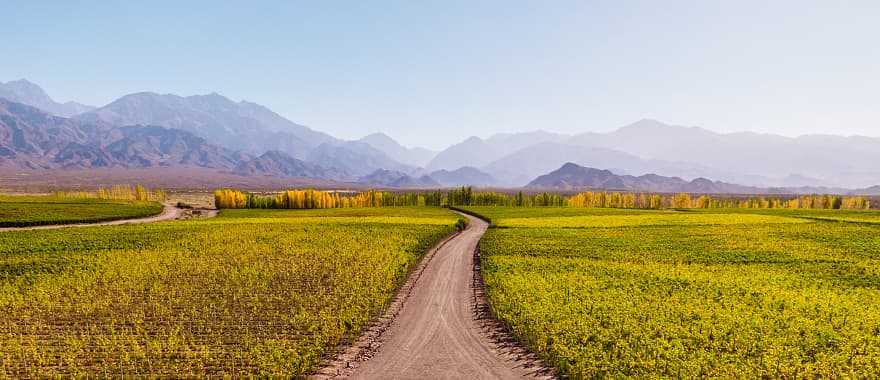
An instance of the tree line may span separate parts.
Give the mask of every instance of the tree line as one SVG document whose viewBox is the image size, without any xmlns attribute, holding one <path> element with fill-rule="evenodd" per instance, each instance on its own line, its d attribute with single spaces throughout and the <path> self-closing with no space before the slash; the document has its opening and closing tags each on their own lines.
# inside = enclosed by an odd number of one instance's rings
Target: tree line
<svg viewBox="0 0 880 380">
<path fill-rule="evenodd" d="M 314 209 L 366 207 L 409 206 L 426 206 L 431 205 L 431 194 L 409 193 L 397 194 L 373 190 L 357 193 L 352 193 L 332 191 L 321 191 L 313 189 L 288 190 L 275 194 L 262 195 L 231 189 L 219 189 L 214 192 L 215 204 L 218 209 L 243 209 L 247 208 L 266 209 Z"/>
<path fill-rule="evenodd" d="M 104 187 L 100 187 L 93 192 L 89 191 L 56 191 L 52 195 L 59 198 L 79 198 L 77 199 L 87 198 L 107 200 L 122 200 L 145 201 L 152 201 L 161 202 L 166 200 L 167 196 L 166 192 L 161 189 L 151 189 L 142 185 L 138 184 L 133 186 L 129 185 L 115 185 L 108 188 Z"/>
<path fill-rule="evenodd" d="M 845 196 L 825 194 L 821 195 L 805 195 L 789 198 L 756 196 L 747 198 L 727 197 L 718 198 L 707 195 L 694 196 L 686 193 L 670 194 L 642 193 L 627 193 L 585 192 L 570 196 L 568 205 L 575 207 L 637 208 L 652 209 L 677 208 L 702 208 L 706 209 L 723 208 L 783 209 L 843 209 L 866 210 L 871 208 L 870 198 L 859 196 Z"/>
<path fill-rule="evenodd" d="M 871 208 L 870 199 L 861 196 L 817 195 L 806 195 L 790 198 L 757 196 L 753 197 L 713 197 L 709 195 L 612 192 L 583 192 L 569 196 L 545 192 L 537 194 L 488 192 L 475 191 L 470 187 L 462 187 L 443 191 L 398 193 L 370 190 L 357 193 L 309 189 L 287 190 L 279 193 L 262 195 L 231 189 L 221 189 L 214 192 L 215 203 L 218 208 L 314 209 L 359 207 L 418 206 L 446 207 L 451 206 L 489 206 L 630 208 L 649 209 L 694 208 L 827 209 L 849 209 L 862 210 Z"/>
</svg>

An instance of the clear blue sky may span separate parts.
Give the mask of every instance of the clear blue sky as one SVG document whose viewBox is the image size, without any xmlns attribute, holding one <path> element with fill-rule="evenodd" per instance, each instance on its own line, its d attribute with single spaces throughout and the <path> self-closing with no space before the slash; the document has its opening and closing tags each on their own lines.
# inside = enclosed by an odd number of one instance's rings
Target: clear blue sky
<svg viewBox="0 0 880 380">
<path fill-rule="evenodd" d="M 187 95 L 214 92 L 263 104 L 292 120 L 343 138 L 356 138 L 375 131 L 384 131 L 406 144 L 438 148 L 472 135 L 541 129 L 567 133 L 610 130 L 645 117 L 721 131 L 750 130 L 792 135 L 811 133 L 880 135 L 880 1 L 643 1 L 398 1 L 230 2 L 238 5 L 221 5 L 216 1 L 68 1 L 9 1 L 2 5 L 0 82 L 25 77 L 43 86 L 57 100 L 103 105 L 124 94 L 141 91 Z"/>
</svg>

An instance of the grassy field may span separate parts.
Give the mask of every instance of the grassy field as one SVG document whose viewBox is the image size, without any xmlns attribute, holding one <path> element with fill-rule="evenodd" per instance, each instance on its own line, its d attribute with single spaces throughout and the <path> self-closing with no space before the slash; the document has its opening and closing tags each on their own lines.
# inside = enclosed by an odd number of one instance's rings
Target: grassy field
<svg viewBox="0 0 880 380">
<path fill-rule="evenodd" d="M 880 213 L 862 211 L 766 210 L 654 211 L 601 209 L 470 207 L 471 211 L 489 217 L 495 225 L 480 242 L 484 275 L 493 310 L 524 342 L 564 374 L 576 378 L 617 377 L 698 377 L 753 378 L 874 377 L 880 369 Z"/>
<path fill-rule="evenodd" d="M 0 195 L 0 227 L 22 227 L 44 225 L 75 223 L 90 223 L 124 219 L 145 217 L 161 213 L 163 206 L 156 202 L 90 199 L 86 198 L 77 199 L 48 196 L 18 196 Z"/>
<path fill-rule="evenodd" d="M 214 219 L 61 230 L 10 232 L 0 234 L 0 377 L 111 376 L 171 376 L 244 375 L 297 377 L 305 373 L 348 334 L 355 333 L 374 315 L 381 311 L 415 262 L 430 245 L 453 231 L 457 216 L 440 208 L 385 208 L 300 211 L 262 210 L 226 210 Z"/>
</svg>

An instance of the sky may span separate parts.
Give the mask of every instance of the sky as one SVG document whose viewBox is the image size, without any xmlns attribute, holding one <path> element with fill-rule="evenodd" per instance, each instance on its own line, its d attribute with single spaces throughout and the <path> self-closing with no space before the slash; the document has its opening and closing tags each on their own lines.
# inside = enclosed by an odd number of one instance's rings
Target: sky
<svg viewBox="0 0 880 380">
<path fill-rule="evenodd" d="M 876 1 L 516 1 L 284 1 L 280 2 L 152 1 L 2 1 L 0 81 L 26 78 L 42 86 L 57 101 L 73 100 L 100 106 L 128 93 L 144 91 L 190 95 L 217 92 L 232 99 L 253 101 L 268 107 L 291 120 L 341 138 L 354 139 L 379 130 L 407 145 L 439 149 L 473 135 L 486 137 L 494 133 L 541 130 L 568 133 L 612 130 L 644 118 L 724 132 L 753 131 L 793 136 L 817 133 L 880 136 L 880 3 Z"/>
</svg>

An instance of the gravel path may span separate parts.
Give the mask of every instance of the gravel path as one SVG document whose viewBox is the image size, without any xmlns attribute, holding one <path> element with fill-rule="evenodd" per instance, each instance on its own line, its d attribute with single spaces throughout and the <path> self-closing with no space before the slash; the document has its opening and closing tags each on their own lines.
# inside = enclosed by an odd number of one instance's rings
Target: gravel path
<svg viewBox="0 0 880 380">
<path fill-rule="evenodd" d="M 446 241 L 428 256 L 415 274 L 415 282 L 408 290 L 405 284 L 402 307 L 392 317 L 387 327 L 371 328 L 360 340 L 339 355 L 312 378 L 396 379 L 477 379 L 552 378 L 552 373 L 546 370 L 534 356 L 515 343 L 488 311 L 477 264 L 476 247 L 488 226 L 486 222 L 467 215 L 470 223 L 466 230 Z"/>
<path fill-rule="evenodd" d="M 112 225 L 133 224 L 150 223 L 171 220 L 179 219 L 185 214 L 185 210 L 178 208 L 172 204 L 164 204 L 163 210 L 160 214 L 148 217 L 131 219 L 124 219 L 104 222 L 92 223 L 86 223 L 64 224 L 23 227 L 12 227 L 0 228 L 0 232 L 53 229 L 77 227 L 112 226 Z M 206 217 L 212 217 L 216 215 L 216 211 L 210 210 L 203 215 Z"/>
</svg>

